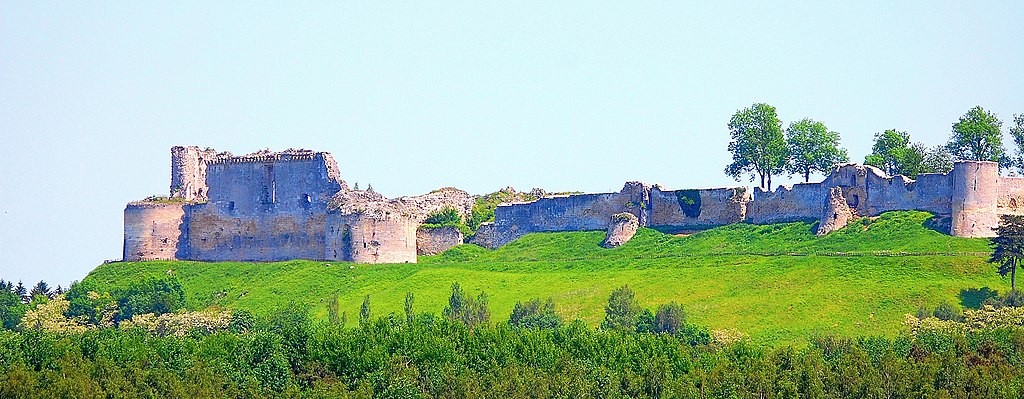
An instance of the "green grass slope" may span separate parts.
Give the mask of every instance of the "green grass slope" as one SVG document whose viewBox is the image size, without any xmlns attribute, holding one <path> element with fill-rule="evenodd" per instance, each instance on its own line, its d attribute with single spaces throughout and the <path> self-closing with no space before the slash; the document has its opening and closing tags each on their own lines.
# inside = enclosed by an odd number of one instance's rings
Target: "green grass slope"
<svg viewBox="0 0 1024 399">
<path fill-rule="evenodd" d="M 316 316 L 326 317 L 326 301 L 336 293 L 352 324 L 365 295 L 370 295 L 374 315 L 402 312 L 406 292 L 413 291 L 417 310 L 441 313 L 453 282 L 459 282 L 469 293 L 488 292 L 494 322 L 506 319 L 516 301 L 537 297 L 555 299 L 558 311 L 567 319 L 581 319 L 595 326 L 600 322 L 607 297 L 613 289 L 628 283 L 646 307 L 674 300 L 684 305 L 691 320 L 714 329 L 737 329 L 766 344 L 793 342 L 817 332 L 894 335 L 900 331 L 904 313 L 913 313 L 921 304 L 933 306 L 944 300 L 956 304 L 961 289 L 988 287 L 1005 291 L 1007 284 L 986 261 L 987 240 L 951 237 L 926 228 L 930 214 L 920 212 L 893 212 L 871 220 L 866 219 L 825 237 L 814 237 L 811 223 L 790 223 L 762 226 L 740 224 L 717 228 L 682 238 L 643 228 L 630 243 L 615 249 L 599 248 L 604 232 L 583 232 L 531 234 L 494 251 L 466 244 L 435 256 L 421 257 L 419 264 L 364 265 L 339 262 L 294 261 L 271 263 L 154 261 L 104 264 L 86 278 L 110 288 L 150 275 L 177 274 L 186 290 L 188 307 L 196 309 L 212 306 L 245 309 L 261 314 L 292 302 L 312 306 Z"/>
</svg>

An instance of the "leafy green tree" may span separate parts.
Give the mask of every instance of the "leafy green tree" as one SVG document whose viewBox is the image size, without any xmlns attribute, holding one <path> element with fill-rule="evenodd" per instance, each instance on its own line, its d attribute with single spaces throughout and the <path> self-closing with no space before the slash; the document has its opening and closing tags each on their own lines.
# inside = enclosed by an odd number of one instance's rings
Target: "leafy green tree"
<svg viewBox="0 0 1024 399">
<path fill-rule="evenodd" d="M 922 165 L 920 169 L 920 173 L 947 173 L 953 169 L 953 159 L 947 148 L 944 146 L 935 146 L 925 150 Z"/>
<path fill-rule="evenodd" d="M 533 299 L 526 302 L 517 302 L 509 318 L 509 324 L 514 327 L 521 328 L 555 328 L 562 325 L 562 320 L 555 311 L 554 301 L 550 298 L 542 304 L 539 299 Z"/>
<path fill-rule="evenodd" d="M 648 309 L 643 309 L 638 315 L 635 324 L 635 328 L 636 332 L 641 333 L 653 333 L 657 332 L 656 328 L 656 324 L 655 315 Z"/>
<path fill-rule="evenodd" d="M 1016 290 L 1015 279 L 1015 272 L 1020 261 L 1024 256 L 1024 216 L 1018 215 L 1000 215 L 1000 221 L 996 231 L 996 237 L 991 238 L 991 245 L 993 248 L 993 253 L 988 261 L 997 265 L 999 274 L 1004 277 L 1009 273 L 1011 281 L 1011 290 Z"/>
<path fill-rule="evenodd" d="M 786 168 L 789 173 L 801 175 L 807 183 L 812 172 L 828 173 L 836 164 L 848 162 L 849 158 L 845 149 L 839 147 L 840 135 L 836 132 L 828 130 L 824 123 L 805 118 L 799 121 L 791 123 L 786 130 L 786 141 L 789 153 L 789 161 Z"/>
<path fill-rule="evenodd" d="M 771 176 L 781 174 L 786 166 L 788 155 L 788 151 L 782 127 L 782 123 L 777 116 L 775 108 L 767 104 L 757 103 L 750 107 L 738 111 L 732 116 L 728 125 L 731 138 L 728 149 L 732 155 L 732 163 L 725 168 L 725 173 L 738 181 L 742 175 L 749 174 L 752 181 L 757 177 L 760 181 L 760 188 L 771 189 Z"/>
<path fill-rule="evenodd" d="M 15 293 L 9 283 L 4 284 L 0 279 L 0 326 L 4 329 L 13 329 L 17 327 L 28 308 L 22 301 L 21 297 Z"/>
<path fill-rule="evenodd" d="M 1002 121 L 994 114 L 984 110 L 981 106 L 976 106 L 960 117 L 959 121 L 952 125 L 952 134 L 947 145 L 949 151 L 955 159 L 1001 162 L 1002 166 L 1006 164 L 1006 152 L 1003 146 L 1001 131 Z"/>
<path fill-rule="evenodd" d="M 455 282 L 452 287 L 452 292 L 449 298 L 449 302 L 443 311 L 443 315 L 447 318 L 453 320 L 459 319 L 464 312 L 466 298 L 459 284 Z"/>
<path fill-rule="evenodd" d="M 176 311 L 184 307 L 185 303 L 184 291 L 176 276 L 153 278 L 143 280 L 132 284 L 126 289 L 112 294 L 117 300 L 119 312 L 115 320 L 130 320 L 136 314 L 152 313 L 158 315 Z"/>
<path fill-rule="evenodd" d="M 366 326 L 370 321 L 372 314 L 371 315 L 370 299 L 370 295 L 366 295 L 361 305 L 360 310 L 359 322 L 360 326 Z"/>
<path fill-rule="evenodd" d="M 1008 132 L 1014 141 L 1017 151 L 1010 161 L 1019 171 L 1024 172 L 1024 114 L 1015 114 L 1013 117 L 1013 125 L 1008 128 Z"/>
<path fill-rule="evenodd" d="M 865 159 L 865 164 L 877 167 L 890 175 L 903 175 L 914 179 L 919 173 L 930 172 L 924 166 L 927 150 L 921 143 L 911 143 L 909 135 L 905 132 L 890 129 L 883 132 L 875 134 L 872 152 Z"/>
<path fill-rule="evenodd" d="M 427 218 L 424 220 L 424 224 L 442 226 L 455 226 L 463 223 L 463 221 L 461 216 L 457 210 L 451 207 L 447 207 L 429 214 Z"/>
<path fill-rule="evenodd" d="M 623 331 L 635 331 L 636 322 L 641 309 L 635 298 L 635 293 L 626 285 L 613 291 L 610 296 L 605 309 L 606 314 L 601 326 L 604 329 Z"/>
<path fill-rule="evenodd" d="M 659 306 L 655 315 L 655 332 L 668 333 L 673 335 L 677 334 L 686 323 L 686 314 L 681 305 L 673 302 Z"/>
</svg>

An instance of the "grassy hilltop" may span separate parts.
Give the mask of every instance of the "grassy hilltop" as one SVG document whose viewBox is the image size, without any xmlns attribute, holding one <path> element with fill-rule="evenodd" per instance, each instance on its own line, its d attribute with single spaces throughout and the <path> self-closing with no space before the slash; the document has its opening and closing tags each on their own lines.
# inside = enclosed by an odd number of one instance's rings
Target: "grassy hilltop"
<svg viewBox="0 0 1024 399">
<path fill-rule="evenodd" d="M 367 265 L 338 262 L 295 261 L 271 263 L 158 261 L 104 264 L 85 278 L 110 289 L 149 275 L 177 274 L 185 289 L 189 308 L 216 306 L 249 310 L 261 315 L 293 301 L 312 306 L 315 316 L 326 318 L 326 303 L 336 292 L 350 323 L 355 323 L 364 295 L 370 295 L 374 315 L 402 312 L 406 292 L 414 292 L 416 311 L 441 313 L 453 282 L 459 282 L 468 293 L 488 292 L 493 321 L 505 321 L 516 301 L 552 297 L 560 314 L 567 319 L 581 319 L 594 326 L 600 322 L 609 293 L 619 286 L 630 284 L 645 307 L 673 301 L 683 304 L 691 320 L 714 329 L 737 329 L 766 344 L 796 342 L 818 331 L 851 335 L 898 334 L 905 313 L 913 313 L 921 304 L 933 307 L 944 300 L 956 304 L 962 289 L 987 287 L 1004 291 L 1009 287 L 985 261 L 988 251 L 987 240 L 952 237 L 927 228 L 930 214 L 919 212 L 892 212 L 875 219 L 865 219 L 822 238 L 813 236 L 813 224 L 800 222 L 760 226 L 737 223 L 681 238 L 642 228 L 630 243 L 615 249 L 599 248 L 604 232 L 533 233 L 494 251 L 467 244 L 435 256 L 421 257 L 418 264 Z"/>
</svg>

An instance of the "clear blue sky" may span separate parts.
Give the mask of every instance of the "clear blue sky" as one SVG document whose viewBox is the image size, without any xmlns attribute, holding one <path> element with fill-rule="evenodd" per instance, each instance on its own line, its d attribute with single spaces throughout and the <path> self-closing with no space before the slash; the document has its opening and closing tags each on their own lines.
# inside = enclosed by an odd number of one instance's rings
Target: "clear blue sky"
<svg viewBox="0 0 1024 399">
<path fill-rule="evenodd" d="M 551 2 L 452 3 L 372 2 L 368 5 L 325 3 L 290 7 L 172 2 L 158 4 L 10 1 L 0 4 L 0 278 L 65 284 L 82 277 L 104 259 L 120 258 L 124 203 L 169 190 L 169 146 L 192 144 L 243 153 L 259 149 L 300 147 L 333 152 L 347 181 L 371 185 L 387 196 L 419 194 L 446 185 L 481 194 L 506 186 L 595 192 L 618 190 L 625 180 L 645 180 L 675 188 L 737 185 L 721 172 L 728 160 L 726 120 L 737 110 L 758 101 L 773 104 L 786 123 L 804 117 L 816 118 L 840 133 L 854 161 L 869 153 L 872 134 L 890 127 L 908 131 L 914 140 L 933 146 L 947 140 L 951 124 L 971 106 L 981 105 L 1009 121 L 1013 113 L 1024 113 L 1024 6 L 1019 2 L 842 2 L 835 5 L 653 2 L 642 5 Z"/>
</svg>

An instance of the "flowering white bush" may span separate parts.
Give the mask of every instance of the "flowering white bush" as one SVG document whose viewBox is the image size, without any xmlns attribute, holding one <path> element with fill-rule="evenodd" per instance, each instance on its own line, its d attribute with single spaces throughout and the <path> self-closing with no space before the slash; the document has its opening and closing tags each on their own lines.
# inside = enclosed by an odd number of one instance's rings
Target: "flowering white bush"
<svg viewBox="0 0 1024 399">
<path fill-rule="evenodd" d="M 26 329 L 36 329 L 53 332 L 62 333 L 79 333 L 88 329 L 87 325 L 83 324 L 79 321 L 68 318 L 64 315 L 70 307 L 70 302 L 65 299 L 63 295 L 57 295 L 52 299 L 38 304 L 32 309 L 26 312 L 21 321 L 21 328 Z"/>
<path fill-rule="evenodd" d="M 231 319 L 231 311 L 209 311 L 187 312 L 167 313 L 157 316 L 151 313 L 136 315 L 129 321 L 123 321 L 120 326 L 124 328 L 135 326 L 142 328 L 156 335 L 163 336 L 183 336 L 193 331 L 208 333 L 227 330 Z"/>
<path fill-rule="evenodd" d="M 911 334 L 915 336 L 922 331 L 934 331 L 963 334 L 969 332 L 994 328 L 1017 327 L 1024 327 L 1024 307 L 1005 307 L 997 309 L 986 304 L 982 309 L 975 310 L 969 309 L 965 310 L 963 316 L 964 322 L 951 320 L 947 321 L 931 317 L 920 319 L 913 315 L 906 314 L 904 323 L 909 329 Z"/>
</svg>

